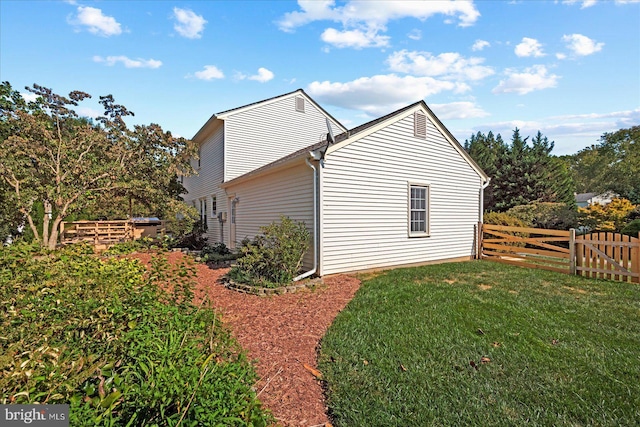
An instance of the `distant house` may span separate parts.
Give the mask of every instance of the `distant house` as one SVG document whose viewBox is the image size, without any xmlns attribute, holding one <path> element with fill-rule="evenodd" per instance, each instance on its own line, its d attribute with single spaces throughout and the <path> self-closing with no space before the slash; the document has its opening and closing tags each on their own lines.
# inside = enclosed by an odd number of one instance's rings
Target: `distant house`
<svg viewBox="0 0 640 427">
<path fill-rule="evenodd" d="M 483 191 L 489 179 L 422 100 L 349 131 L 324 110 L 301 89 L 293 92 L 214 115 L 193 138 L 200 144 L 200 160 L 192 160 L 199 175 L 184 178 L 185 200 L 197 207 L 208 226 L 207 234 L 211 242 L 223 241 L 233 248 L 240 239 L 255 236 L 261 227 L 285 215 L 305 223 L 314 238 L 305 260 L 305 268 L 319 275 L 447 260 L 468 259 L 474 255 L 474 227 L 482 218 Z"/>
<path fill-rule="evenodd" d="M 602 206 L 609 204 L 614 198 L 618 197 L 618 194 L 609 191 L 604 193 L 579 193 L 575 194 L 576 203 L 578 207 L 586 207 L 595 203 L 601 204 Z"/>
</svg>

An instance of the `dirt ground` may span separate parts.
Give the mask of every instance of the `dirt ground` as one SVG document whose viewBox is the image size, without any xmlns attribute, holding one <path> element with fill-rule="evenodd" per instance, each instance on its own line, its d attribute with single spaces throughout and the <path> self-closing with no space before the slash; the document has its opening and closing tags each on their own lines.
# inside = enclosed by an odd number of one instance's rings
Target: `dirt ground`
<svg viewBox="0 0 640 427">
<path fill-rule="evenodd" d="M 340 275 L 326 278 L 323 285 L 289 294 L 266 297 L 245 294 L 225 288 L 219 280 L 229 269 L 212 269 L 202 264 L 197 264 L 197 275 L 196 300 L 200 300 L 204 295 L 208 296 L 225 323 L 231 327 L 234 335 L 253 361 L 260 378 L 255 387 L 264 406 L 269 409 L 282 426 L 322 426 L 329 422 L 321 385 L 312 372 L 316 367 L 316 356 L 320 340 L 335 317 L 353 297 L 360 284 L 359 280 L 352 276 Z M 174 262 L 185 255 L 179 253 L 169 253 L 169 261 Z M 134 256 L 144 262 L 148 262 L 150 254 L 137 254 Z"/>
</svg>

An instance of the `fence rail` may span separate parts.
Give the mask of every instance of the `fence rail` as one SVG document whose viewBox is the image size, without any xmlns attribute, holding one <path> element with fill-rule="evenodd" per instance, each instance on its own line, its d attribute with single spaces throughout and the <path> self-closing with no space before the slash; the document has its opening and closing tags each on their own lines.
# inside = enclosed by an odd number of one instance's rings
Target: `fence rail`
<svg viewBox="0 0 640 427">
<path fill-rule="evenodd" d="M 638 238 L 614 233 L 593 233 L 577 237 L 573 228 L 569 231 L 479 224 L 478 231 L 479 250 L 480 258 L 502 263 L 597 278 L 640 283 L 640 233 Z"/>
<path fill-rule="evenodd" d="M 113 221 L 88 221 L 62 222 L 60 225 L 60 239 L 61 245 L 80 242 L 86 242 L 94 245 L 94 247 L 103 249 L 115 243 L 139 239 L 144 236 L 156 237 L 158 232 L 163 233 L 164 227 L 164 221 L 160 221 L 160 224 L 156 226 L 150 226 L 128 220 L 117 220 Z"/>
</svg>

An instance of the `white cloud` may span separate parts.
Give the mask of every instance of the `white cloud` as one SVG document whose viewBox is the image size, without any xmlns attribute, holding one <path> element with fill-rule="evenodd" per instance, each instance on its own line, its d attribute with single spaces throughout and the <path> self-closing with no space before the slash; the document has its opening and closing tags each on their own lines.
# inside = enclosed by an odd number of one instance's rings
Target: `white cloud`
<svg viewBox="0 0 640 427">
<path fill-rule="evenodd" d="M 605 43 L 598 43 L 586 36 L 579 34 L 573 34 L 569 35 L 564 35 L 562 39 L 567 44 L 567 48 L 571 50 L 575 55 L 580 56 L 588 56 L 601 50 Z"/>
<path fill-rule="evenodd" d="M 582 9 L 588 8 L 595 5 L 600 1 L 596 0 L 563 0 L 562 3 L 572 5 L 576 4 L 580 4 Z M 615 5 L 622 5 L 629 4 L 640 3 L 640 0 L 615 0 Z"/>
<path fill-rule="evenodd" d="M 273 79 L 275 74 L 271 71 L 265 68 L 262 67 L 258 69 L 258 74 L 254 75 L 248 77 L 249 80 L 254 80 L 263 83 L 267 82 Z"/>
<path fill-rule="evenodd" d="M 471 48 L 474 51 L 480 51 L 487 47 L 489 47 L 491 46 L 489 42 L 484 40 L 479 39 L 475 41 Z"/>
<path fill-rule="evenodd" d="M 68 20 L 69 23 L 77 26 L 84 26 L 90 33 L 106 37 L 121 34 L 122 32 L 121 25 L 113 17 L 104 15 L 101 9 L 90 7 L 79 6 L 77 9 L 77 15 L 74 17 Z"/>
<path fill-rule="evenodd" d="M 488 117 L 490 114 L 472 102 L 466 101 L 455 102 L 444 104 L 429 104 L 429 107 L 432 109 L 439 119 L 444 120 L 449 120 Z"/>
<path fill-rule="evenodd" d="M 192 39 L 197 39 L 202 37 L 202 32 L 204 31 L 204 27 L 207 21 L 201 16 L 188 9 L 182 9 L 175 6 L 173 10 L 174 14 L 173 18 L 177 21 L 174 25 L 174 28 L 181 36 Z"/>
<path fill-rule="evenodd" d="M 542 45 L 536 39 L 525 37 L 524 36 L 522 40 L 515 48 L 515 54 L 519 57 L 540 57 L 545 55 L 542 49 Z"/>
<path fill-rule="evenodd" d="M 376 31 L 370 30 L 364 32 L 358 29 L 354 30 L 348 30 L 340 31 L 333 28 L 328 28 L 321 34 L 321 39 L 325 42 L 330 44 L 338 48 L 352 48 L 359 49 L 367 47 L 384 47 L 388 46 L 389 37 L 380 35 Z"/>
<path fill-rule="evenodd" d="M 436 56 L 433 55 L 429 52 L 422 52 L 402 50 L 393 53 L 388 57 L 387 62 L 392 71 L 423 76 L 429 76 L 434 77 L 439 76 L 445 79 L 466 80 L 470 80 L 474 81 L 483 79 L 495 73 L 491 67 L 483 65 L 484 58 L 473 57 L 465 58 L 458 53 L 442 53 Z"/>
<path fill-rule="evenodd" d="M 563 53 L 556 53 L 556 55 L 555 55 L 557 59 L 562 60 L 566 59 L 567 57 L 567 55 Z"/>
<path fill-rule="evenodd" d="M 343 47 L 353 47 L 358 48 L 387 46 L 389 37 L 378 34 L 387 30 L 386 26 L 389 21 L 405 18 L 415 18 L 423 21 L 435 15 L 440 14 L 451 17 L 457 17 L 460 26 L 469 26 L 474 24 L 480 15 L 471 0 L 451 1 L 410 1 L 406 0 L 366 1 L 358 1 L 350 0 L 338 7 L 334 0 L 298 0 L 300 10 L 287 13 L 277 22 L 278 27 L 284 32 L 292 32 L 299 27 L 315 21 L 330 21 L 342 24 L 343 30 L 328 28 L 323 32 L 323 41 L 330 43 L 334 43 L 326 39 L 334 40 Z"/>
<path fill-rule="evenodd" d="M 194 75 L 197 79 L 209 81 L 215 79 L 220 79 L 224 78 L 224 73 L 214 65 L 205 65 L 203 70 L 194 73 Z M 191 77 L 189 74 L 187 77 Z"/>
<path fill-rule="evenodd" d="M 597 142 L 601 135 L 606 132 L 611 132 L 618 129 L 630 127 L 640 122 L 640 107 L 639 109 L 604 113 L 595 113 L 555 116 L 543 118 L 537 121 L 524 121 L 516 120 L 488 123 L 473 129 L 455 131 L 456 135 L 464 137 L 478 131 L 485 132 L 491 131 L 501 134 L 505 140 L 509 141 L 514 128 L 518 127 L 524 136 L 532 136 L 539 130 L 552 141 L 556 140 L 554 154 L 559 155 L 574 153 L 585 147 Z"/>
<path fill-rule="evenodd" d="M 560 77 L 554 74 L 549 74 L 547 68 L 543 65 L 535 65 L 520 72 L 514 69 L 506 69 L 505 73 L 507 77 L 505 80 L 501 80 L 498 85 L 493 89 L 493 93 L 514 93 L 522 95 L 535 91 L 555 87 Z"/>
<path fill-rule="evenodd" d="M 37 97 L 39 97 L 35 94 L 30 92 L 21 92 L 20 94 L 24 100 L 28 102 L 32 102 L 36 101 Z"/>
<path fill-rule="evenodd" d="M 419 40 L 422 38 L 422 34 L 421 30 L 417 29 L 412 29 L 407 35 L 407 37 L 413 40 Z"/>
<path fill-rule="evenodd" d="M 89 117 L 94 119 L 103 115 L 100 111 L 94 109 L 89 107 L 82 107 L 77 110 L 78 115 L 81 117 Z"/>
<path fill-rule="evenodd" d="M 398 76 L 394 74 L 369 76 L 343 83 L 326 81 L 314 81 L 307 88 L 308 93 L 316 99 L 324 103 L 348 109 L 363 111 L 371 116 L 379 116 L 435 94 L 445 91 L 451 91 L 455 93 L 461 93 L 471 90 L 469 86 L 463 83 L 440 80 L 430 77 Z"/>
<path fill-rule="evenodd" d="M 154 69 L 158 68 L 162 65 L 161 61 L 153 59 L 145 59 L 139 58 L 135 59 L 131 59 L 126 56 L 121 55 L 119 56 L 111 56 L 103 57 L 97 55 L 93 57 L 93 61 L 99 63 L 103 63 L 109 66 L 113 66 L 119 62 L 123 64 L 127 68 L 150 68 Z"/>
<path fill-rule="evenodd" d="M 571 5 L 579 3 L 581 4 L 581 9 L 590 8 L 588 7 L 594 6 L 597 2 L 597 0 L 564 0 L 563 3 Z"/>
</svg>

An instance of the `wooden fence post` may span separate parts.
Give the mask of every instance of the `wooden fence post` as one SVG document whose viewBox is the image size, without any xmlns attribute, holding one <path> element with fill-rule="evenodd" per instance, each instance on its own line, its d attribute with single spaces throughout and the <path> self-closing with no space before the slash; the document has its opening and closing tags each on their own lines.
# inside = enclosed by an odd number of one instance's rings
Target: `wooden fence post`
<svg viewBox="0 0 640 427">
<path fill-rule="evenodd" d="M 569 239 L 570 261 L 570 274 L 575 275 L 576 273 L 576 243 L 575 238 L 576 236 L 575 229 L 571 228 L 569 231 Z"/>
<path fill-rule="evenodd" d="M 483 224 L 482 222 L 478 222 L 476 228 L 477 233 L 476 234 L 476 259 L 482 259 L 482 245 L 483 233 L 482 228 Z"/>
<path fill-rule="evenodd" d="M 640 283 L 640 231 L 638 234 L 638 239 L 637 246 L 631 251 L 632 255 L 635 251 L 635 257 L 632 256 L 631 264 L 631 271 L 639 275 L 638 277 L 632 277 L 630 282 Z"/>
</svg>

